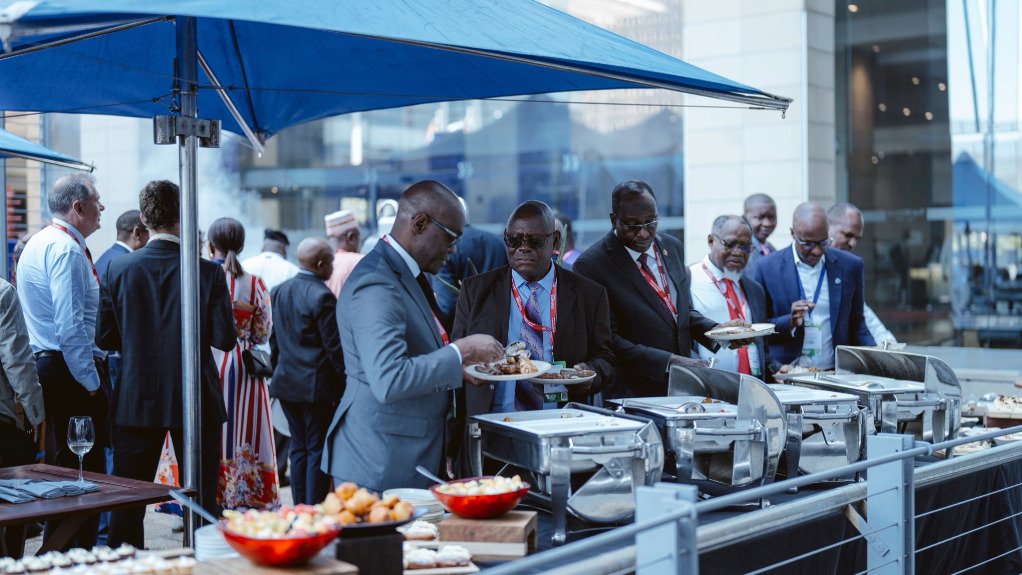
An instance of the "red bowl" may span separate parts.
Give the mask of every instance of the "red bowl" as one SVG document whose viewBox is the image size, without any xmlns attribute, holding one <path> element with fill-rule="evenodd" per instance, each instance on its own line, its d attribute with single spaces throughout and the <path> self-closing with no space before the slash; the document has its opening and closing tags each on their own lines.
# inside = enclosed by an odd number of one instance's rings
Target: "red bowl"
<svg viewBox="0 0 1022 575">
<path fill-rule="evenodd" d="M 444 506 L 450 512 L 460 517 L 471 519 L 490 519 L 502 516 L 515 508 L 531 487 L 526 482 L 521 490 L 489 495 L 459 495 L 444 493 L 437 489 L 440 485 L 434 485 L 430 489 L 433 494 Z M 492 479 L 492 476 L 468 478 L 449 482 L 449 484 L 455 484 L 484 479 Z"/>
<path fill-rule="evenodd" d="M 222 521 L 219 527 L 227 543 L 240 554 L 252 562 L 259 565 L 279 567 L 294 566 L 304 564 L 313 558 L 340 533 L 339 529 L 311 536 L 273 539 L 264 539 L 248 537 L 226 529 Z"/>
</svg>

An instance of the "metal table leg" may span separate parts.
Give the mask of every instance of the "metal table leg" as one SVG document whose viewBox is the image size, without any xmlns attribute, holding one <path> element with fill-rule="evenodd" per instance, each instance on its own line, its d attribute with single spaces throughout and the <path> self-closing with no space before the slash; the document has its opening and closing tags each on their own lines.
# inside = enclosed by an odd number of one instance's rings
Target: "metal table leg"
<svg viewBox="0 0 1022 575">
<path fill-rule="evenodd" d="M 569 448 L 555 447 L 551 449 L 550 474 L 550 484 L 553 530 L 552 542 L 554 546 L 566 543 L 567 503 L 569 492 L 571 472 L 571 452 Z"/>
</svg>

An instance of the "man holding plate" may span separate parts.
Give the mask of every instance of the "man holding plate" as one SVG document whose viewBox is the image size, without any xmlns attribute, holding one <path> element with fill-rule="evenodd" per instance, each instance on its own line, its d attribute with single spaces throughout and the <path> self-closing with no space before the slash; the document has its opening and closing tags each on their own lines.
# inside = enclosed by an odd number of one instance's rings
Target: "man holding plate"
<svg viewBox="0 0 1022 575">
<path fill-rule="evenodd" d="M 453 334 L 455 338 L 474 333 L 490 334 L 503 344 L 522 342 L 531 359 L 554 363 L 561 361 L 567 366 L 581 372 L 575 379 L 552 379 L 541 384 L 524 380 L 490 381 L 484 385 L 466 387 L 467 416 L 485 413 L 500 413 L 554 407 L 567 401 L 585 401 L 602 383 L 611 380 L 613 359 L 609 306 L 605 288 L 588 279 L 553 264 L 554 248 L 560 245 L 560 233 L 556 230 L 553 210 L 546 204 L 535 200 L 522 203 L 509 218 L 504 236 L 509 265 L 465 280 L 457 304 Z"/>
<path fill-rule="evenodd" d="M 740 320 L 756 323 L 766 322 L 765 294 L 761 286 L 742 274 L 754 249 L 752 227 L 744 217 L 736 215 L 722 215 L 715 219 L 707 239 L 709 252 L 702 261 L 690 266 L 692 303 L 693 309 L 710 319 L 718 321 Z M 767 372 L 767 355 L 762 337 L 756 337 L 755 344 L 735 349 L 723 346 L 715 352 L 699 344 L 695 346 L 693 355 L 707 361 L 716 358 L 716 368 L 755 376 L 764 380 Z"/>
</svg>

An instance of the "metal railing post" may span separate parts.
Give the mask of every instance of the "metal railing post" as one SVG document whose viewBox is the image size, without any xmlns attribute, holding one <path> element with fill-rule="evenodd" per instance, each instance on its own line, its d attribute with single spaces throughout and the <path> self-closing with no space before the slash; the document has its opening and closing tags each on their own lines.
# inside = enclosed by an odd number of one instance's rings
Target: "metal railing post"
<svg viewBox="0 0 1022 575">
<path fill-rule="evenodd" d="M 914 487 L 913 482 L 914 458 L 905 458 L 869 468 L 867 472 L 867 485 L 866 513 L 870 533 L 866 535 L 868 553 L 867 562 L 869 573 L 877 575 L 914 574 L 915 536 Z M 914 439 L 909 435 L 879 434 L 869 436 L 867 440 L 867 452 L 869 460 L 913 449 Z"/>
<path fill-rule="evenodd" d="M 636 523 L 654 520 L 663 516 L 687 510 L 689 514 L 681 518 L 636 534 L 636 557 L 637 575 L 671 574 L 682 575 L 697 575 L 699 569 L 696 531 L 698 519 L 694 504 L 699 499 L 696 486 L 658 483 L 651 487 L 638 487 L 636 494 Z"/>
</svg>

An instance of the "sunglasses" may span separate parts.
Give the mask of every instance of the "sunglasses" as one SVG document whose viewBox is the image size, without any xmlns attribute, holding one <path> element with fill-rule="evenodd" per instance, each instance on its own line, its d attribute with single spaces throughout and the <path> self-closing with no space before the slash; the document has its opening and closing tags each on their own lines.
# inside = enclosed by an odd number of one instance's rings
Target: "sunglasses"
<svg viewBox="0 0 1022 575">
<path fill-rule="evenodd" d="M 614 214 L 618 221 L 618 225 L 628 232 L 637 233 L 643 229 L 644 229 L 651 233 L 655 232 L 657 228 L 659 220 L 656 218 L 648 222 L 641 224 L 626 224 L 619 219 L 618 215 Z"/>
<path fill-rule="evenodd" d="M 741 243 L 737 241 L 726 241 L 716 234 L 710 234 L 720 241 L 723 247 L 726 252 L 732 252 L 736 250 L 741 253 L 746 254 L 750 254 L 753 248 L 752 243 Z"/>
<path fill-rule="evenodd" d="M 792 235 L 800 246 L 806 249 L 812 250 L 818 247 L 821 249 L 826 249 L 832 244 L 832 240 L 829 238 L 817 241 L 805 240 L 801 239 L 798 235 L 793 232 Z"/>
<path fill-rule="evenodd" d="M 542 236 L 529 236 L 525 235 L 511 236 L 505 233 L 504 238 L 505 245 L 511 249 L 520 249 L 524 246 L 532 250 L 537 250 L 544 246 L 548 239 L 552 237 L 557 232 L 553 232 Z"/>
<path fill-rule="evenodd" d="M 449 228 L 440 223 L 436 220 L 427 214 L 425 214 L 426 218 L 453 239 L 449 243 L 449 247 L 453 247 L 460 241 L 462 236 Z"/>
</svg>

